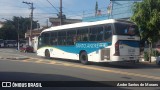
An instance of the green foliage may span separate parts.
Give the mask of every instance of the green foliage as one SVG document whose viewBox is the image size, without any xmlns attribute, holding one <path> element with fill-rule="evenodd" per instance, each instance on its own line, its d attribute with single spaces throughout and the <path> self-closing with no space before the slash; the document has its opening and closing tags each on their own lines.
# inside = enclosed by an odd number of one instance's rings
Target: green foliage
<svg viewBox="0 0 160 90">
<path fill-rule="evenodd" d="M 138 2 L 134 4 L 133 11 L 133 17 L 132 15 L 131 20 L 135 22 L 138 26 L 140 29 L 140 33 L 141 37 L 143 40 L 147 40 L 149 43 L 149 52 L 148 57 L 149 55 L 149 60 L 151 63 L 151 55 L 152 43 L 157 42 L 160 37 L 160 25 L 159 27 L 160 23 L 160 0 L 142 0 L 142 2 Z M 147 56 L 146 57 L 147 59 Z"/>
<path fill-rule="evenodd" d="M 149 61 L 149 59 L 148 52 L 144 52 L 144 59 L 145 61 Z"/>
<path fill-rule="evenodd" d="M 4 25 L 0 30 L 0 38 L 6 40 L 17 40 L 17 35 L 18 37 L 17 33 L 19 33 L 20 37 L 20 39 L 24 39 L 25 37 L 25 33 L 28 32 L 26 31 L 30 29 L 30 19 L 29 18 L 17 17 L 14 16 L 12 20 L 6 20 Z M 36 21 L 33 21 L 33 28 L 32 26 L 33 29 L 37 27 L 37 25 Z"/>
<path fill-rule="evenodd" d="M 156 56 L 154 57 L 160 56 L 160 52 L 156 51 L 158 50 L 153 50 L 152 52 L 152 56 Z"/>
<path fill-rule="evenodd" d="M 138 25 L 141 30 L 141 37 L 146 39 L 147 40 L 151 43 L 152 41 L 152 43 L 157 41 L 158 39 L 159 37 L 160 39 L 160 26 L 159 28 L 160 22 L 160 0 L 144 0 L 141 2 L 135 3 L 133 9 L 133 16 L 131 17 L 132 21 L 133 21 Z"/>
</svg>

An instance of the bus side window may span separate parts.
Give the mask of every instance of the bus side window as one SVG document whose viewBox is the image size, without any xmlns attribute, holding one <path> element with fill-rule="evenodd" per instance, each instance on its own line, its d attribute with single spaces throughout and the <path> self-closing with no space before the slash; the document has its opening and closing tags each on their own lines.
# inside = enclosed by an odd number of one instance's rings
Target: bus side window
<svg viewBox="0 0 160 90">
<path fill-rule="evenodd" d="M 49 39 L 49 33 L 42 33 L 40 37 L 40 46 L 50 45 L 48 44 L 50 44 Z"/>
<path fill-rule="evenodd" d="M 89 36 L 88 33 L 88 28 L 86 27 L 87 28 L 78 29 L 77 32 L 77 41 L 88 41 Z"/>
<path fill-rule="evenodd" d="M 102 34 L 103 30 L 103 27 L 99 27 L 101 26 L 97 27 L 91 27 L 90 32 L 90 41 L 102 41 L 103 39 L 103 32 Z"/>
<path fill-rule="evenodd" d="M 40 48 L 41 47 L 43 43 L 42 42 L 42 36 L 39 36 L 38 39 L 38 48 Z"/>
<path fill-rule="evenodd" d="M 67 45 L 74 45 L 76 41 L 76 30 L 71 30 L 67 31 Z"/>
<path fill-rule="evenodd" d="M 44 44 L 46 45 L 50 45 L 50 41 L 49 43 L 50 39 L 49 41 L 50 34 L 48 33 L 44 33 Z"/>
<path fill-rule="evenodd" d="M 103 27 L 98 27 L 97 30 L 98 28 L 97 35 L 97 39 L 95 40 L 99 41 L 102 41 L 103 39 Z"/>
<path fill-rule="evenodd" d="M 58 34 L 58 45 L 66 45 L 66 31 L 59 31 Z"/>
<path fill-rule="evenodd" d="M 58 38 L 57 37 L 57 32 L 52 32 L 51 35 L 50 41 L 51 45 L 57 45 Z"/>
<path fill-rule="evenodd" d="M 106 25 L 104 29 L 104 41 L 111 41 L 112 36 L 112 32 L 111 25 Z"/>
</svg>

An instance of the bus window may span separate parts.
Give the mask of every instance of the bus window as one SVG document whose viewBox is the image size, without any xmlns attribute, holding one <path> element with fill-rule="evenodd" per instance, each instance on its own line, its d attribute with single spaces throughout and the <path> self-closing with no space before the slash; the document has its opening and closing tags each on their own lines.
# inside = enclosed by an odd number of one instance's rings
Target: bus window
<svg viewBox="0 0 160 90">
<path fill-rule="evenodd" d="M 39 36 L 38 39 L 38 48 L 42 47 L 43 45 L 42 36 Z"/>
<path fill-rule="evenodd" d="M 50 34 L 48 33 L 42 33 L 42 35 L 40 37 L 40 42 L 41 46 L 51 45 L 50 44 L 49 40 Z"/>
<path fill-rule="evenodd" d="M 53 32 L 51 33 L 50 44 L 53 45 L 57 45 L 58 37 L 57 36 L 57 32 Z"/>
<path fill-rule="evenodd" d="M 104 28 L 104 41 L 111 41 L 112 39 L 112 32 L 111 25 L 106 25 Z"/>
<path fill-rule="evenodd" d="M 92 27 L 90 30 L 90 39 L 88 40 L 93 41 L 102 41 L 103 39 L 103 27 Z"/>
<path fill-rule="evenodd" d="M 89 36 L 88 33 L 88 28 L 84 28 L 82 29 L 78 29 L 77 32 L 77 41 L 88 41 Z"/>
<path fill-rule="evenodd" d="M 71 30 L 67 31 L 67 45 L 74 45 L 76 41 L 76 30 Z"/>
<path fill-rule="evenodd" d="M 121 23 L 115 23 L 115 33 L 113 34 L 118 35 L 138 35 L 138 27 L 136 25 L 128 23 L 129 24 Z"/>
<path fill-rule="evenodd" d="M 58 34 L 58 45 L 66 45 L 66 31 L 59 31 Z"/>
</svg>

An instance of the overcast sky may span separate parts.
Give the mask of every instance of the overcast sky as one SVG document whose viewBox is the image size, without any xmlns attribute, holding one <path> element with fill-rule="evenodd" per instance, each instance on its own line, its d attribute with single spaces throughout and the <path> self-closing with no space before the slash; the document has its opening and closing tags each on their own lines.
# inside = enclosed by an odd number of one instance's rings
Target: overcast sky
<svg viewBox="0 0 160 90">
<path fill-rule="evenodd" d="M 16 16 L 29 17 L 31 10 L 28 8 L 31 7 L 26 4 L 22 3 L 23 1 L 32 2 L 34 3 L 34 8 L 35 6 L 34 13 L 34 20 L 38 20 L 41 25 L 45 25 L 48 18 L 51 17 L 56 17 L 56 14 L 59 12 L 56 10 L 59 10 L 59 2 L 60 0 L 26 0 L 0 0 L 0 21 L 4 21 L 5 20 L 1 18 L 9 19 L 11 20 L 13 16 Z M 64 13 L 67 17 L 68 18 L 76 19 L 80 19 L 84 16 L 89 16 L 94 15 L 95 10 L 95 6 L 96 2 L 97 1 L 98 3 L 99 10 L 100 8 L 102 12 L 105 13 L 107 12 L 107 7 L 109 4 L 110 0 L 67 0 L 62 0 L 63 2 L 63 15 Z M 48 2 L 49 1 L 53 4 L 55 8 L 52 7 Z"/>
</svg>

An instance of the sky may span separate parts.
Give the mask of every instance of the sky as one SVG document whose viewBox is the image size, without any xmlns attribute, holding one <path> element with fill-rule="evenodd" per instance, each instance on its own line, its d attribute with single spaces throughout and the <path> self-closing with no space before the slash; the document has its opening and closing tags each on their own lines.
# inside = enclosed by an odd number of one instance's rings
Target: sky
<svg viewBox="0 0 160 90">
<path fill-rule="evenodd" d="M 59 6 L 60 0 L 25 0 L 0 0 L 0 21 L 6 21 L 3 19 L 11 20 L 13 16 L 16 16 L 29 17 L 31 11 L 30 8 L 29 10 L 30 6 L 24 3 L 22 3 L 23 1 L 28 2 L 34 3 L 33 4 L 35 9 L 34 10 L 33 14 L 33 18 L 36 22 L 37 21 L 37 19 L 41 26 L 42 26 L 46 25 L 47 21 L 48 18 L 49 20 L 49 17 L 57 17 L 57 15 L 60 5 Z M 67 18 L 72 19 L 82 19 L 82 17 L 93 16 L 95 12 L 95 7 L 96 1 L 98 2 L 98 7 L 104 14 L 107 13 L 107 7 L 109 4 L 110 0 L 67 0 L 62 0 L 63 4 L 63 14 L 65 14 Z"/>
</svg>

